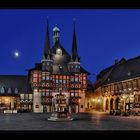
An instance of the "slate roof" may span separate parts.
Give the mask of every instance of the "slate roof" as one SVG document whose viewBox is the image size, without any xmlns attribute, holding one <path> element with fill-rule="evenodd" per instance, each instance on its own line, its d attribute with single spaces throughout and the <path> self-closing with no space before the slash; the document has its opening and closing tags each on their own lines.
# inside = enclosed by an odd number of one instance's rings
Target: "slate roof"
<svg viewBox="0 0 140 140">
<path fill-rule="evenodd" d="M 12 92 L 11 94 L 17 94 L 15 93 L 14 92 L 16 87 L 18 89 L 18 93 L 27 93 L 32 92 L 31 89 L 30 85 L 29 85 L 27 76 L 23 75 L 0 75 L 0 90 L 3 86 L 4 87 L 5 93 L 6 94 L 8 94 L 8 88 L 11 88 Z M 1 92 L 0 94 L 2 94 Z"/>
<path fill-rule="evenodd" d="M 117 63 L 103 70 L 99 73 L 97 77 L 97 81 L 100 81 L 100 84 L 103 85 L 115 82 L 117 82 L 133 78 L 140 77 L 140 56 L 130 59 L 126 60 L 123 58 Z"/>
</svg>

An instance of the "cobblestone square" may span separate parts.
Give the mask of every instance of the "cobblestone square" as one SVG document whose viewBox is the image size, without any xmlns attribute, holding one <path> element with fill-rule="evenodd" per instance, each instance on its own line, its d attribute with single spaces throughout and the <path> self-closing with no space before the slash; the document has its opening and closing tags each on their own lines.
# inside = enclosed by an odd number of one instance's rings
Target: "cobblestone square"
<svg viewBox="0 0 140 140">
<path fill-rule="evenodd" d="M 130 116 L 126 117 L 120 116 L 111 116 L 105 113 L 101 112 L 98 112 L 93 111 L 86 113 L 73 114 L 74 119 L 73 121 L 65 122 L 56 122 L 48 121 L 47 118 L 51 115 L 48 113 L 27 113 L 7 114 L 0 114 L 0 130 L 22 130 L 26 131 L 35 130 L 66 130 L 64 131 L 69 130 L 120 130 L 118 131 L 125 130 L 140 130 L 140 116 Z"/>
</svg>

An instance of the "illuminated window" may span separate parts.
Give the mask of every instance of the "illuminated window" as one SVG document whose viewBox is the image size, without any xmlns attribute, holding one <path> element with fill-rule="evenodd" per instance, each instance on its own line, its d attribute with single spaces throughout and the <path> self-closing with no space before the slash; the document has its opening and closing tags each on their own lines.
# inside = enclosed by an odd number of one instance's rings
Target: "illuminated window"
<svg viewBox="0 0 140 140">
<path fill-rule="evenodd" d="M 32 94 L 29 94 L 29 99 L 32 99 Z"/>
<path fill-rule="evenodd" d="M 1 92 L 2 94 L 5 93 L 5 90 L 3 86 L 1 89 Z"/>
<path fill-rule="evenodd" d="M 56 80 L 56 83 L 58 83 L 58 80 Z"/>
<path fill-rule="evenodd" d="M 46 76 L 46 80 L 49 80 L 49 76 Z"/>
<path fill-rule="evenodd" d="M 74 96 L 74 93 L 71 93 L 71 96 Z"/>
<path fill-rule="evenodd" d="M 62 80 L 60 78 L 59 82 L 62 83 Z"/>
<path fill-rule="evenodd" d="M 38 81 L 37 78 L 33 78 L 33 82 L 37 82 Z"/>
<path fill-rule="evenodd" d="M 75 77 L 75 81 L 78 82 L 79 80 L 79 78 L 77 77 Z"/>
<path fill-rule="evenodd" d="M 20 94 L 20 97 L 23 101 L 24 97 L 24 94 Z"/>
<path fill-rule="evenodd" d="M 28 94 L 24 94 L 26 100 L 27 98 L 28 100 L 29 95 L 28 97 Z"/>
<path fill-rule="evenodd" d="M 43 75 L 42 78 L 42 80 L 45 80 L 45 75 Z"/>
<path fill-rule="evenodd" d="M 63 83 L 66 83 L 66 80 L 63 80 Z"/>
</svg>

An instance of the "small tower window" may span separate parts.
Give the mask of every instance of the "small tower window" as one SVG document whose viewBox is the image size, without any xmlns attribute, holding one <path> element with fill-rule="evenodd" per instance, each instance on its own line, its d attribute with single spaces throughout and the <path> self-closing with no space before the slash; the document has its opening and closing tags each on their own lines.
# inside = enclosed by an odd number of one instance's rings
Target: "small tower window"
<svg viewBox="0 0 140 140">
<path fill-rule="evenodd" d="M 16 87 L 14 92 L 17 94 L 18 93 L 18 89 Z"/>
<path fill-rule="evenodd" d="M 8 94 L 11 94 L 12 92 L 11 88 L 8 88 Z"/>
<path fill-rule="evenodd" d="M 2 87 L 0 92 L 3 94 L 4 92 L 5 94 L 5 90 L 4 87 Z"/>
</svg>

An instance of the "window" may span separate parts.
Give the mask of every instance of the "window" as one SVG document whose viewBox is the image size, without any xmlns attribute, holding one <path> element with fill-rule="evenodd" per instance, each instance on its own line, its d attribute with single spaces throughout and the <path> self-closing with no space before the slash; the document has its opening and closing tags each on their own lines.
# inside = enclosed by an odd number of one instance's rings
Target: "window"
<svg viewBox="0 0 140 140">
<path fill-rule="evenodd" d="M 4 92 L 5 94 L 5 90 L 4 87 L 2 87 L 0 92 L 3 94 Z"/>
<path fill-rule="evenodd" d="M 33 78 L 33 82 L 37 82 L 37 78 Z"/>
<path fill-rule="evenodd" d="M 32 94 L 29 94 L 29 99 L 32 99 Z"/>
<path fill-rule="evenodd" d="M 56 83 L 58 83 L 58 80 L 56 80 Z"/>
<path fill-rule="evenodd" d="M 49 80 L 49 76 L 46 76 L 46 80 Z"/>
<path fill-rule="evenodd" d="M 24 97 L 24 94 L 20 94 L 20 97 L 23 101 Z"/>
<path fill-rule="evenodd" d="M 66 80 L 63 80 L 63 83 L 66 83 Z"/>
<path fill-rule="evenodd" d="M 74 80 L 74 78 L 71 78 L 71 82 L 75 81 Z"/>
<path fill-rule="evenodd" d="M 11 94 L 12 92 L 11 88 L 8 88 L 8 94 Z"/>
<path fill-rule="evenodd" d="M 45 80 L 45 75 L 43 75 L 42 78 L 42 80 Z"/>
<path fill-rule="evenodd" d="M 59 82 L 62 83 L 62 80 L 60 78 Z"/>
<path fill-rule="evenodd" d="M 74 95 L 74 93 L 71 93 L 72 98 Z"/>
<path fill-rule="evenodd" d="M 77 78 L 76 76 L 75 81 L 78 82 L 79 80 L 78 76 Z"/>
<path fill-rule="evenodd" d="M 25 99 L 28 99 L 28 94 L 23 95 L 25 96 Z"/>
<path fill-rule="evenodd" d="M 17 94 L 18 93 L 18 89 L 16 87 L 14 92 Z"/>
<path fill-rule="evenodd" d="M 46 96 L 49 96 L 49 92 L 46 92 Z"/>
</svg>

